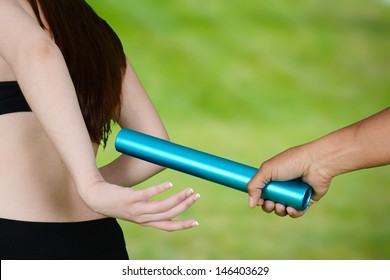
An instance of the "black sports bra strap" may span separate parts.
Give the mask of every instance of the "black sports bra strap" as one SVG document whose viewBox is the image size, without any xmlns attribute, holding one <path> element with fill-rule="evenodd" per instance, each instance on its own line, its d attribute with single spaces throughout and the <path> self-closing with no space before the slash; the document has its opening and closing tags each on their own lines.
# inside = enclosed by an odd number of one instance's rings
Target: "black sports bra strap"
<svg viewBox="0 0 390 280">
<path fill-rule="evenodd" d="M 20 112 L 30 112 L 31 110 L 17 82 L 15 81 L 11 81 L 9 82 L 0 82 L 0 115 L 5 114 Z"/>
</svg>

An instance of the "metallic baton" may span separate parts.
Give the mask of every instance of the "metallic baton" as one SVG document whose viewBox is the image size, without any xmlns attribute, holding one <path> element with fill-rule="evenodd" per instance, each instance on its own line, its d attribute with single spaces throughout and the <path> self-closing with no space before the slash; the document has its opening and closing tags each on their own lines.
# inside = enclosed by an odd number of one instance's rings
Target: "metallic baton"
<svg viewBox="0 0 390 280">
<path fill-rule="evenodd" d="M 247 192 L 247 184 L 259 169 L 236 162 L 177 144 L 132 130 L 122 128 L 118 134 L 115 141 L 115 147 L 117 151 L 159 165 L 192 175 L 198 177 L 242 191 Z M 296 179 L 287 181 L 271 181 L 263 188 L 261 197 L 299 210 L 305 210 L 309 203 L 312 193 L 312 188 L 306 183 L 300 180 Z"/>
</svg>

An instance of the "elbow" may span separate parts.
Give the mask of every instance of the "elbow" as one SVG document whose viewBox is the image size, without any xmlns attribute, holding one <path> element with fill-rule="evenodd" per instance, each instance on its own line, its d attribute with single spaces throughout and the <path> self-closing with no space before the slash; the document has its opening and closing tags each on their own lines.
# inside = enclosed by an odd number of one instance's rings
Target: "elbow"
<svg viewBox="0 0 390 280">
<path fill-rule="evenodd" d="M 170 140 L 169 136 L 166 130 L 164 128 L 164 130 L 161 134 L 160 138 L 167 141 L 171 141 Z"/>
<path fill-rule="evenodd" d="M 40 37 L 31 40 L 22 45 L 18 51 L 18 53 L 15 68 L 17 72 L 32 71 L 42 71 L 42 69 L 50 70 L 53 65 L 60 63 L 64 63 L 63 57 L 61 52 L 55 43 L 48 38 Z"/>
<path fill-rule="evenodd" d="M 159 129 L 157 129 L 149 131 L 148 130 L 144 131 L 140 130 L 141 133 L 144 133 L 152 136 L 166 141 L 170 141 L 170 140 L 169 136 L 165 128 L 163 126 Z"/>
<path fill-rule="evenodd" d="M 155 132 L 154 132 L 158 138 L 168 141 L 170 141 L 170 138 L 166 129 L 162 122 L 160 120 L 159 126 L 156 126 Z"/>
<path fill-rule="evenodd" d="M 151 172 L 153 174 L 152 176 L 156 175 L 157 174 L 158 174 L 166 169 L 166 167 L 161 166 L 153 164 L 153 168 Z"/>
<path fill-rule="evenodd" d="M 29 59 L 38 62 L 42 63 L 56 61 L 62 58 L 62 54 L 61 52 L 55 43 L 48 39 L 43 38 L 45 39 L 39 39 L 30 50 L 28 54 Z"/>
</svg>

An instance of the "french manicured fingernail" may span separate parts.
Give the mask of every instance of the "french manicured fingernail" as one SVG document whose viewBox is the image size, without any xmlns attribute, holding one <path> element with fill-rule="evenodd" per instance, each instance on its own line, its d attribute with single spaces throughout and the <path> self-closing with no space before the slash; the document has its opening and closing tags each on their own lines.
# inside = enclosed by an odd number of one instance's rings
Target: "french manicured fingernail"
<svg viewBox="0 0 390 280">
<path fill-rule="evenodd" d="M 196 221 L 192 223 L 191 226 L 192 227 L 200 226 L 198 225 L 200 224 Z"/>
<path fill-rule="evenodd" d="M 197 193 L 194 198 L 194 201 L 198 200 L 201 196 L 199 195 L 201 194 Z"/>
<path fill-rule="evenodd" d="M 194 192 L 195 191 L 191 188 L 186 192 L 186 196 L 187 198 L 191 196 Z"/>
<path fill-rule="evenodd" d="M 169 189 L 173 187 L 173 184 L 170 182 L 168 182 L 166 186 L 166 189 Z"/>
</svg>

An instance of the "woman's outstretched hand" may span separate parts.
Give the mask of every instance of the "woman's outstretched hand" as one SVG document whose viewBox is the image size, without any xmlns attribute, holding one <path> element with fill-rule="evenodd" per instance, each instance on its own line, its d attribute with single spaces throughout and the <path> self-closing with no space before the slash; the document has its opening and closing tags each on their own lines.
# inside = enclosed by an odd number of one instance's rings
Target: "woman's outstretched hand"
<svg viewBox="0 0 390 280">
<path fill-rule="evenodd" d="M 143 189 L 138 190 L 122 187 L 108 183 L 104 181 L 99 181 L 92 186 L 88 192 L 83 192 L 82 197 L 88 206 L 94 211 L 106 216 L 117 218 L 136 223 L 140 225 L 151 227 L 167 231 L 174 231 L 188 229 L 198 225 L 197 220 L 173 220 L 179 215 L 193 205 L 196 200 L 200 197 L 199 193 L 195 193 L 192 188 L 187 188 L 173 195 L 161 200 L 153 199 L 156 196 L 171 188 L 172 184 L 168 182 Z"/>
</svg>

